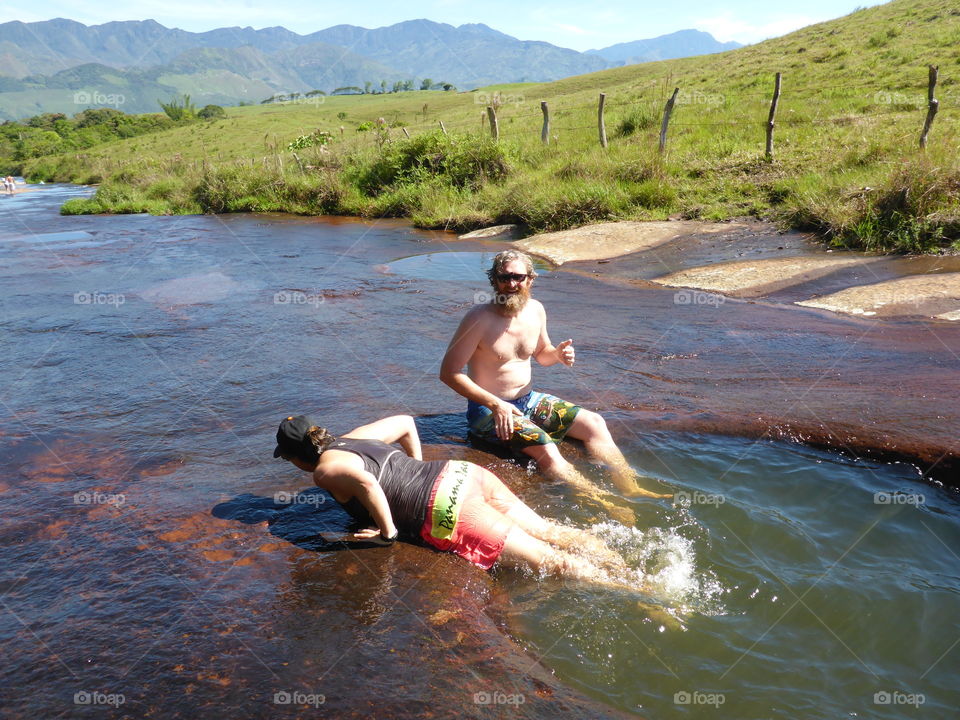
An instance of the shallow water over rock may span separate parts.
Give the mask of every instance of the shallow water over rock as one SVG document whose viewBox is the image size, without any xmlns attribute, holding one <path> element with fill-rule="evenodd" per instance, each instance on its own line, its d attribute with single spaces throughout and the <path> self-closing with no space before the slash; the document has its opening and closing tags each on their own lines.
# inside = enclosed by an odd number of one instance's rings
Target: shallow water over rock
<svg viewBox="0 0 960 720">
<path fill-rule="evenodd" d="M 0 296 L 6 356 L 2 367 L 0 636 L 9 658 L 0 692 L 3 716 L 258 717 L 620 717 L 901 717 L 906 711 L 945 717 L 960 704 L 955 682 L 960 646 L 960 505 L 955 491 L 936 482 L 956 478 L 958 332 L 914 322 L 877 322 L 758 302 L 677 303 L 675 290 L 624 277 L 635 260 L 560 271 L 542 265 L 534 292 L 547 306 L 553 340 L 574 337 L 579 361 L 574 368 L 534 368 L 540 386 L 602 411 L 631 463 L 674 501 L 611 500 L 636 518 L 631 529 L 519 463 L 466 445 L 461 400 L 436 379 L 440 358 L 463 312 L 488 290 L 482 272 L 503 244 L 414 231 L 402 223 L 276 216 L 59 217 L 56 206 L 82 188 L 54 187 L 10 198 L 0 208 Z M 597 531 L 649 582 L 641 593 L 495 570 L 490 574 L 421 547 L 349 549 L 333 541 L 351 527 L 347 516 L 303 474 L 271 457 L 276 421 L 290 412 L 311 412 L 339 431 L 389 413 L 416 415 L 427 459 L 465 458 L 489 467 L 541 513 Z M 863 450 L 917 463 L 856 459 Z M 832 444 L 840 453 L 773 438 Z M 587 470 L 612 493 L 605 471 Z"/>
</svg>

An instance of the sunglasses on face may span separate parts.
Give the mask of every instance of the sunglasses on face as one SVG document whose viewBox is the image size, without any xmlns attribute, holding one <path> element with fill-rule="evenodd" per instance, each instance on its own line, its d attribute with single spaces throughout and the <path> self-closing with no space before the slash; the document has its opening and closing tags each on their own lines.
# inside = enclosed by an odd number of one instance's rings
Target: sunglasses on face
<svg viewBox="0 0 960 720">
<path fill-rule="evenodd" d="M 501 283 L 506 283 L 511 281 L 521 283 L 532 277 L 530 274 L 504 273 L 496 274 L 496 279 Z"/>
</svg>

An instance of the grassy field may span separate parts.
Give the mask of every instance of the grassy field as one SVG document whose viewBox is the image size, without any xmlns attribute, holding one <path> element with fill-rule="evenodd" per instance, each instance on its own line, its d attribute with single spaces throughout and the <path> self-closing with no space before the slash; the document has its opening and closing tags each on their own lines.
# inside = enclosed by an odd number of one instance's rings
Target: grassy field
<svg viewBox="0 0 960 720">
<path fill-rule="evenodd" d="M 84 153 L 34 159 L 23 168 L 28 178 L 102 183 L 94 199 L 69 202 L 63 211 L 183 213 L 259 210 L 411 217 L 418 226 L 464 229 L 505 221 L 525 223 L 532 231 L 560 229 L 596 221 L 627 219 L 765 217 L 791 227 L 818 231 L 830 242 L 862 248 L 911 252 L 960 248 L 960 9 L 953 0 L 899 0 L 729 53 L 625 67 L 544 84 L 502 85 L 467 93 L 433 91 L 318 98 L 308 102 L 228 109 L 228 119 L 191 125 L 95 147 Z M 938 111 L 925 152 L 917 147 L 927 108 L 927 65 L 939 65 Z M 772 158 L 764 157 L 765 126 L 776 72 L 784 73 Z M 670 124 L 666 153 L 657 152 L 663 106 L 675 87 L 681 90 Z M 290 152 L 288 143 L 319 129 L 333 134 L 329 145 Z M 597 100 L 605 92 L 608 148 L 599 147 L 597 124 Z M 499 142 L 492 142 L 483 114 L 490 103 L 498 104 Z M 551 114 L 550 144 L 541 144 L 541 101 L 548 102 Z"/>
</svg>

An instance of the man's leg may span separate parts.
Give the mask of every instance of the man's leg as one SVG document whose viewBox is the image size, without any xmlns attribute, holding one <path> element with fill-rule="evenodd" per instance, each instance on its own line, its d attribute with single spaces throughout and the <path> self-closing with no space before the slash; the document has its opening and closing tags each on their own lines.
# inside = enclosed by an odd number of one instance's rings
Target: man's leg
<svg viewBox="0 0 960 720">
<path fill-rule="evenodd" d="M 524 453 L 535 460 L 541 471 L 552 479 L 559 480 L 567 483 L 581 494 L 586 496 L 605 509 L 612 518 L 624 524 L 632 526 L 636 520 L 632 510 L 614 504 L 604 496 L 603 491 L 581 473 L 561 455 L 556 445 L 552 442 L 544 445 L 531 445 L 522 449 Z"/>
<path fill-rule="evenodd" d="M 602 416 L 597 413 L 581 408 L 566 435 L 582 441 L 590 455 L 610 468 L 613 481 L 618 490 L 628 497 L 653 497 L 658 498 L 671 497 L 671 494 L 660 494 L 641 488 L 636 481 L 636 473 L 631 467 L 615 443 Z"/>
</svg>

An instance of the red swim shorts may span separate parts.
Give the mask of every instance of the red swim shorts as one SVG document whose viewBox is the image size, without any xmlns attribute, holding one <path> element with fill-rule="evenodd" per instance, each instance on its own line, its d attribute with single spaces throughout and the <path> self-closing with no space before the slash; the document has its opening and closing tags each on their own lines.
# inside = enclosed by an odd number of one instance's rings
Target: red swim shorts
<svg viewBox="0 0 960 720">
<path fill-rule="evenodd" d="M 426 520 L 421 530 L 421 536 L 426 543 L 440 550 L 452 552 L 488 571 L 501 554 L 508 531 L 515 525 L 505 514 L 518 499 L 493 473 L 477 465 L 463 461 L 449 461 L 442 469 L 432 489 Z"/>
</svg>

